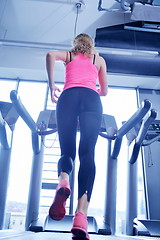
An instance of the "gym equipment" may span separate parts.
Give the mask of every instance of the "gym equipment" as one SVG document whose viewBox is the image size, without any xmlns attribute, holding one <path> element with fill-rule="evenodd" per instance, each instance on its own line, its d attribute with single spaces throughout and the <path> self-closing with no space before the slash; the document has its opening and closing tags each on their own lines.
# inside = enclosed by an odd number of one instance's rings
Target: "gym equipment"
<svg viewBox="0 0 160 240">
<path fill-rule="evenodd" d="M 115 234 L 116 222 L 116 197 L 117 179 L 116 181 L 117 173 L 117 160 L 120 150 L 123 138 L 130 130 L 140 122 L 141 122 L 144 117 L 149 113 L 151 106 L 151 102 L 147 99 L 142 102 L 142 103 L 138 110 L 133 114 L 129 120 L 124 123 L 120 129 L 114 132 L 114 129 L 110 129 L 115 133 L 112 136 L 112 140 L 115 139 L 114 143 L 113 150 L 111 150 L 111 137 L 110 140 L 104 132 L 102 136 L 107 138 L 108 139 L 108 157 L 107 162 L 108 164 L 106 177 L 106 193 L 104 217 L 104 223 L 108 226 L 107 230 L 107 234 Z"/>
<path fill-rule="evenodd" d="M 8 181 L 9 174 L 10 160 L 12 144 L 12 137 L 15 124 L 19 116 L 11 103 L 5 102 L 0 102 L 0 229 L 3 229 L 4 224 L 5 210 L 7 193 Z"/>
<path fill-rule="evenodd" d="M 16 91 L 12 91 L 10 95 L 12 102 L 16 109 L 18 113 L 22 118 L 30 129 L 32 133 L 33 160 L 33 164 L 32 168 L 30 186 L 28 202 L 27 206 L 26 223 L 26 230 L 29 230 L 37 232 L 40 231 L 57 231 L 55 230 L 66 232 L 70 232 L 72 220 L 73 216 L 72 213 L 59 222 L 54 221 L 48 216 L 44 219 L 39 217 L 39 207 L 40 193 L 42 182 L 43 153 L 44 146 L 40 142 L 40 137 L 45 137 L 45 135 L 50 134 L 57 131 L 56 126 L 55 111 L 47 110 L 40 112 L 38 119 L 36 124 L 27 111 L 18 97 Z M 97 232 L 101 233 L 106 234 L 106 225 L 105 227 L 102 221 L 102 227 L 98 227 L 98 225 L 94 217 L 88 217 L 89 225 L 89 232 Z M 112 126 L 116 126 L 115 119 L 111 116 L 105 115 L 102 121 L 102 126 L 101 131 L 108 129 Z M 73 203 L 73 199 L 71 199 L 70 208 L 72 208 Z M 115 134 L 115 131 L 112 132 L 110 128 L 110 134 Z M 73 188 L 73 183 L 71 183 L 71 188 Z M 111 136 L 111 140 L 115 138 Z M 110 138 L 109 134 L 107 138 Z"/>
<path fill-rule="evenodd" d="M 155 120 L 151 125 L 147 132 L 147 134 L 145 139 L 142 144 L 144 151 L 144 158 L 142 159 L 143 163 L 144 185 L 145 185 L 144 189 L 146 198 L 146 213 L 147 219 L 143 219 L 135 218 L 133 223 L 135 235 L 143 235 L 155 237 L 160 237 L 160 182 L 160 174 L 159 176 L 160 164 L 159 160 L 160 152 L 159 144 L 160 138 L 160 120 Z"/>
<path fill-rule="evenodd" d="M 32 141 L 33 157 L 31 175 L 30 183 L 28 200 L 26 218 L 26 230 L 28 230 L 31 222 L 36 220 L 38 219 L 39 211 L 39 203 L 40 199 L 41 183 L 42 176 L 43 162 L 43 153 L 44 147 L 40 139 L 39 133 L 42 132 L 37 128 L 38 124 L 36 124 L 28 112 L 25 108 L 20 99 L 17 95 L 17 91 L 13 90 L 12 92 L 11 90 L 10 97 L 12 102 L 18 114 L 19 114 L 30 129 L 32 134 Z"/>
<path fill-rule="evenodd" d="M 12 90 L 11 94 L 11 98 L 12 102 L 16 109 L 18 113 L 22 118 L 28 126 L 32 132 L 33 158 L 33 164 L 31 177 L 30 188 L 27 211 L 26 218 L 26 229 L 37 232 L 40 231 L 56 231 L 69 232 L 71 228 L 71 224 L 73 215 L 71 214 L 65 217 L 62 221 L 58 222 L 54 221 L 48 216 L 44 218 L 39 218 L 39 212 L 38 214 L 41 185 L 43 159 L 43 146 L 39 142 L 39 138 L 56 131 L 56 123 L 53 111 L 47 110 L 41 112 L 38 119 L 36 124 L 23 105 L 21 101 L 17 96 L 17 92 Z M 116 186 L 117 164 L 117 158 L 119 154 L 121 146 L 123 136 L 146 115 L 150 108 L 151 104 L 148 100 L 145 100 L 135 114 L 118 130 L 114 117 L 109 115 L 104 114 L 103 117 L 100 135 L 108 140 L 108 155 L 107 160 L 108 164 L 106 178 L 106 199 L 104 209 L 104 219 L 100 223 L 93 217 L 88 217 L 89 225 L 89 233 L 110 234 L 115 234 L 115 225 L 116 203 Z M 112 144 L 114 140 L 114 146 L 112 152 Z M 50 130 L 47 129 L 50 127 Z"/>
<path fill-rule="evenodd" d="M 145 119 L 144 121 L 129 132 L 127 136 L 129 143 L 129 148 L 133 147 L 128 165 L 128 195 L 127 202 L 126 231 L 127 235 L 139 235 L 156 236 L 160 236 L 160 205 L 159 207 L 160 198 L 158 192 L 160 179 L 159 174 L 160 165 L 153 166 L 153 165 L 149 163 L 152 154 L 156 159 L 160 155 L 156 152 L 160 150 L 158 146 L 154 146 L 154 151 L 151 152 L 150 148 L 152 144 L 160 140 L 159 134 L 160 132 L 160 121 L 155 119 L 157 115 L 156 110 L 152 109 L 150 115 L 147 120 Z M 147 219 L 137 219 L 137 160 L 141 147 L 143 151 L 142 164 L 143 168 L 144 188 L 146 209 L 147 211 L 146 213 Z M 157 162 L 158 164 L 159 158 Z"/>
</svg>

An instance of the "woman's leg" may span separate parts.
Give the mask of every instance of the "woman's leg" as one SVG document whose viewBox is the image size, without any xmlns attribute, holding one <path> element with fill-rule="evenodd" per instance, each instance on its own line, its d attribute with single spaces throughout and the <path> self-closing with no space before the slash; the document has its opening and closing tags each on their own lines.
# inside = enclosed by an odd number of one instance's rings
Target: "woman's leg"
<svg viewBox="0 0 160 240">
<path fill-rule="evenodd" d="M 76 213 L 73 222 L 73 226 L 71 231 L 73 234 L 73 239 L 76 239 L 76 237 L 82 237 L 85 239 L 89 239 L 88 230 L 87 231 L 88 226 L 87 215 L 88 208 L 92 192 L 95 176 L 95 163 L 94 158 L 95 144 L 96 144 L 100 128 L 101 122 L 101 114 L 93 112 L 83 112 L 85 113 L 81 113 L 79 121 L 80 121 L 80 131 L 81 135 L 80 140 L 79 150 L 80 166 L 78 176 L 78 203 Z"/>
<path fill-rule="evenodd" d="M 95 176 L 95 170 L 96 172 L 94 157 L 95 147 L 97 140 L 100 128 L 101 122 L 101 114 L 94 112 L 85 112 L 80 114 L 80 131 L 81 135 L 79 149 L 80 166 L 78 176 L 78 208 L 77 210 L 82 212 L 87 215 L 87 211 L 92 192 Z"/>
<path fill-rule="evenodd" d="M 73 162 L 75 158 L 76 152 L 76 142 L 77 122 L 77 121 L 76 100 L 74 92 L 68 90 L 63 92 L 58 101 L 57 106 L 56 113 L 58 132 L 59 140 L 61 152 L 61 158 L 59 159 L 58 166 L 58 175 L 59 177 L 61 173 L 67 173 L 68 175 L 71 173 L 72 169 Z M 63 174 L 62 179 L 67 174 Z"/>
<path fill-rule="evenodd" d="M 71 230 L 73 234 L 73 239 L 81 238 L 89 240 L 88 229 L 87 231 L 88 226 L 87 215 L 88 208 L 92 192 L 95 176 L 95 164 L 94 157 L 95 147 L 100 129 L 102 116 L 102 107 L 101 102 L 99 97 L 96 93 L 91 90 L 85 90 L 84 92 L 85 96 L 83 96 L 84 101 L 82 105 L 82 110 L 79 116 L 80 128 L 80 135 L 79 154 L 80 164 L 78 176 L 78 201 L 77 208 L 75 216 L 73 220 L 73 226 Z"/>
<path fill-rule="evenodd" d="M 60 220 L 64 217 L 66 212 L 65 207 L 66 201 L 69 196 L 71 192 L 69 182 L 69 176 L 72 170 L 73 162 L 75 158 L 76 150 L 76 140 L 77 122 L 77 118 L 73 103 L 75 103 L 75 101 L 73 101 L 72 95 L 64 92 L 60 98 L 57 104 L 57 108 L 56 112 L 57 116 L 57 122 L 59 139 L 61 151 L 61 157 L 58 162 L 58 169 L 59 183 L 56 190 L 56 194 L 53 202 L 50 208 L 49 213 L 50 217 L 55 220 Z"/>
</svg>

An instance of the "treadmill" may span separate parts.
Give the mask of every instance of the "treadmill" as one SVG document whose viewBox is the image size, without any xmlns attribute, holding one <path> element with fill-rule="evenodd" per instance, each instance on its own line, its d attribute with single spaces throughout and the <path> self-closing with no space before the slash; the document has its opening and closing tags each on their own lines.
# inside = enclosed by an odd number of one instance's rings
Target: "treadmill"
<svg viewBox="0 0 160 240">
<path fill-rule="evenodd" d="M 142 144 L 143 148 L 143 167 L 144 185 L 145 183 L 144 188 L 146 199 L 146 219 L 143 219 L 135 218 L 133 223 L 135 235 L 142 235 L 154 237 L 160 237 L 160 173 L 159 175 L 160 167 L 160 163 L 159 159 L 160 153 L 160 120 L 154 120 L 150 126 L 148 130 L 145 138 Z"/>
<path fill-rule="evenodd" d="M 27 207 L 26 220 L 26 229 L 35 232 L 70 232 L 73 216 L 73 212 L 65 216 L 61 221 L 57 221 L 53 220 L 48 216 L 39 216 L 39 211 L 40 193 L 42 185 L 42 178 L 43 156 L 44 145 L 41 142 L 41 138 L 43 138 L 47 135 L 57 131 L 56 126 L 55 112 L 50 110 L 41 111 L 36 124 L 28 112 L 23 105 L 16 91 L 12 91 L 10 97 L 11 95 L 11 100 L 19 115 L 20 115 L 31 131 L 32 135 L 33 161 L 31 174 L 30 187 Z M 92 216 L 88 216 L 89 227 L 88 228 L 89 233 L 92 233 L 106 235 L 110 235 L 115 233 L 116 217 L 116 189 L 117 161 L 120 150 L 123 137 L 128 131 L 140 121 L 142 120 L 145 115 L 149 112 L 151 105 L 150 101 L 144 100 L 139 108 L 123 126 L 119 129 L 117 129 L 115 118 L 112 116 L 105 114 L 103 116 L 100 135 L 107 139 L 108 146 L 108 150 L 106 176 L 106 184 L 105 188 L 106 196 L 104 210 L 104 217 L 100 221 Z M 37 127 L 41 123 L 45 123 L 46 130 L 42 130 Z M 71 200 L 72 204 L 73 202 L 72 198 Z"/>
<path fill-rule="evenodd" d="M 17 120 L 19 116 L 16 111 L 12 103 L 0 101 L 0 230 L 3 229 L 5 216 L 6 203 L 8 184 L 9 174 L 10 164 L 12 145 L 12 140 L 14 128 Z"/>
<path fill-rule="evenodd" d="M 37 122 L 34 121 L 23 104 L 18 96 L 17 91 L 13 90 L 10 95 L 11 100 L 18 113 L 27 125 L 31 131 L 32 136 L 33 161 L 32 165 L 30 185 L 26 217 L 26 230 L 37 232 L 47 231 L 56 232 L 70 232 L 72 225 L 73 214 L 70 210 L 70 214 L 65 216 L 61 221 L 56 221 L 52 219 L 48 216 L 39 216 L 39 212 L 40 192 L 43 185 L 42 180 L 43 158 L 44 146 L 42 143 L 41 138 L 43 139 L 43 143 L 46 135 L 51 134 L 57 131 L 56 125 L 55 110 L 45 110 L 40 112 Z M 102 119 L 101 130 L 102 135 L 108 129 L 107 139 L 109 139 L 108 144 L 115 139 L 115 135 L 117 131 L 117 126 L 114 117 L 109 115 L 105 114 Z M 88 225 L 89 233 L 97 233 L 106 235 L 111 233 L 110 226 L 106 223 L 103 220 L 99 222 L 92 216 L 88 216 Z M 73 193 L 70 198 L 70 209 L 73 209 Z M 72 175 L 71 180 L 71 187 L 73 192 L 73 186 L 74 180 Z M 54 183 L 54 189 L 58 186 Z M 45 126 L 43 127 L 43 123 Z"/>
<path fill-rule="evenodd" d="M 160 120 L 155 120 L 157 116 L 156 110 L 152 109 L 149 118 L 141 123 L 140 125 L 133 129 L 128 133 L 127 137 L 129 145 L 129 148 L 132 148 L 128 164 L 128 195 L 127 199 L 126 232 L 129 235 L 137 235 L 155 237 L 160 237 L 160 176 L 159 172 L 160 168 L 160 164 L 159 160 L 160 152 L 159 144 L 160 138 Z M 141 219 L 137 217 L 137 161 L 138 156 L 140 151 L 142 151 L 142 167 L 143 175 L 144 193 L 145 199 L 146 217 L 145 219 Z"/>
</svg>

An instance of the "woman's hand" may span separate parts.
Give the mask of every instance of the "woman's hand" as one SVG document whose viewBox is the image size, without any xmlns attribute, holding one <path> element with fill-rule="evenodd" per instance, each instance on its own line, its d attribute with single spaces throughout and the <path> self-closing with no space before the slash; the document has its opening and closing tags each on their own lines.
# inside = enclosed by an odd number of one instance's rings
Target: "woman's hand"
<svg viewBox="0 0 160 240">
<path fill-rule="evenodd" d="M 58 92 L 62 92 L 61 91 L 58 87 L 54 86 L 51 90 L 51 99 L 53 103 L 57 103 L 57 101 L 59 97 Z"/>
<path fill-rule="evenodd" d="M 106 92 L 104 92 L 100 89 L 97 89 L 99 96 L 106 96 Z"/>
</svg>

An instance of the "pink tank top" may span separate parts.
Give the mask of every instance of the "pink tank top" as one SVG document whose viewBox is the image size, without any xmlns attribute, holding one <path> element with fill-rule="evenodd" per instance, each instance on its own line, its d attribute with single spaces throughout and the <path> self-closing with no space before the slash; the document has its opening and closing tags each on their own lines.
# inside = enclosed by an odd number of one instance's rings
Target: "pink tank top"
<svg viewBox="0 0 160 240">
<path fill-rule="evenodd" d="M 79 53 L 75 59 L 74 59 L 66 65 L 66 72 L 64 90 L 65 90 L 69 88 L 76 87 L 84 87 L 89 88 L 97 92 L 96 83 L 96 82 L 98 75 L 98 71 L 96 67 L 91 61 L 88 56 L 83 55 L 85 54 Z"/>
</svg>

